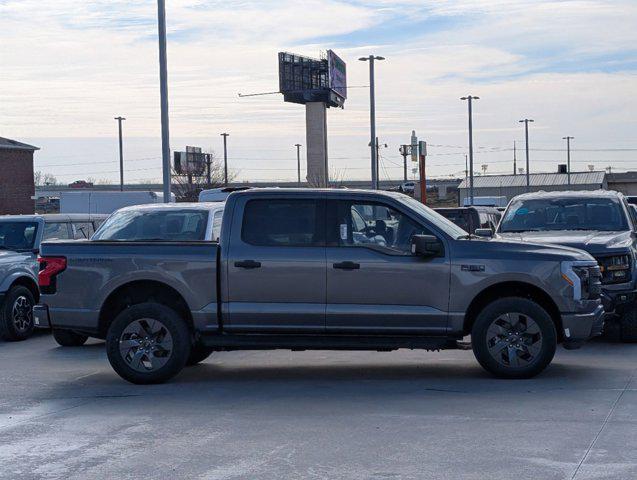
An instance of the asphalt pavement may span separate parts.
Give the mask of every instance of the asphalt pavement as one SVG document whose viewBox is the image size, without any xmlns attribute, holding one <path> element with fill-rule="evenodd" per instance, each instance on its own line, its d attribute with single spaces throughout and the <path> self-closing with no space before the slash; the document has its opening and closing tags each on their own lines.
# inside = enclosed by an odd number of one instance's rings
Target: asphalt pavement
<svg viewBox="0 0 637 480">
<path fill-rule="evenodd" d="M 575 352 L 560 349 L 549 370 L 532 380 L 496 380 L 479 367 L 470 351 L 329 352 L 255 351 L 215 353 L 203 364 L 188 368 L 167 385 L 137 386 L 124 382 L 110 369 L 102 342 L 94 341 L 80 348 L 60 348 L 48 334 L 41 333 L 22 343 L 0 343 L 0 478 L 5 479 L 286 479 L 599 479 L 628 480 L 637 479 L 637 346 L 594 342 Z"/>
</svg>

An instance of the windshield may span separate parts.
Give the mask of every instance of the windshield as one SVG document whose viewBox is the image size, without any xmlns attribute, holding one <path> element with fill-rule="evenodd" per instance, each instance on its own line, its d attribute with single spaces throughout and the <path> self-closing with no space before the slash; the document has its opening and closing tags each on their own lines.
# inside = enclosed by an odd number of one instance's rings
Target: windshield
<svg viewBox="0 0 637 480">
<path fill-rule="evenodd" d="M 92 240 L 104 241 L 205 241 L 208 221 L 208 211 L 202 210 L 177 210 L 171 209 L 161 211 L 141 210 L 135 211 L 131 210 L 119 211 L 111 215 L 93 235 Z"/>
<path fill-rule="evenodd" d="M 418 213 L 451 237 L 456 239 L 458 238 L 467 236 L 468 232 L 464 230 L 449 220 L 428 207 L 427 207 L 417 200 L 408 196 L 404 195 L 398 198 L 399 201 Z"/>
<path fill-rule="evenodd" d="M 573 230 L 616 231 L 628 230 L 628 224 L 620 203 L 616 199 L 599 197 L 575 197 L 573 198 L 557 198 L 518 200 L 514 200 L 507 210 L 501 222 L 499 231 L 503 233 L 510 232 L 543 231 Z"/>
<path fill-rule="evenodd" d="M 33 249 L 37 230 L 37 222 L 26 222 L 22 221 L 16 222 L 4 221 L 0 223 L 0 250 L 7 250 L 20 251 Z"/>
</svg>

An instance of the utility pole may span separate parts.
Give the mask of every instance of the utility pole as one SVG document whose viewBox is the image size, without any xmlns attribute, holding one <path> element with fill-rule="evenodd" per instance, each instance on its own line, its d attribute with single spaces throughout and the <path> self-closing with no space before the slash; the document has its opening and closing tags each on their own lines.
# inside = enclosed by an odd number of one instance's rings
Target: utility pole
<svg viewBox="0 0 637 480">
<path fill-rule="evenodd" d="M 529 159 L 529 155 L 528 124 L 535 121 L 532 119 L 525 119 L 518 121 L 525 124 L 525 137 L 526 159 L 526 187 L 527 185 L 526 191 L 529 192 L 530 190 L 530 172 Z"/>
<path fill-rule="evenodd" d="M 473 155 L 472 114 L 472 100 L 477 100 L 480 98 L 476 96 L 467 95 L 469 96 L 461 97 L 461 100 L 468 100 L 468 118 L 469 140 L 469 173 L 470 195 L 470 205 L 473 206 L 474 202 L 474 189 L 473 166 Z"/>
<path fill-rule="evenodd" d="M 469 182 L 468 181 L 468 157 L 466 153 L 465 155 L 465 183 Z"/>
<path fill-rule="evenodd" d="M 570 140 L 574 139 L 574 137 L 570 136 L 565 136 L 567 137 L 562 137 L 562 139 L 567 141 L 567 182 L 570 186 L 571 181 L 570 180 L 570 174 L 571 170 L 570 165 Z"/>
<path fill-rule="evenodd" d="M 301 173 L 300 154 L 300 148 L 302 145 L 297 143 L 295 146 L 297 150 L 297 167 L 298 183 L 299 188 L 301 185 Z"/>
<path fill-rule="evenodd" d="M 517 167 L 516 148 L 516 142 L 514 139 L 513 152 L 513 174 L 516 175 L 517 175 Z"/>
<path fill-rule="evenodd" d="M 399 151 L 403 157 L 404 169 L 404 181 L 405 183 L 408 179 L 407 166 L 407 158 L 410 154 L 409 150 L 412 146 L 404 144 L 399 149 Z"/>
<path fill-rule="evenodd" d="M 227 154 L 227 137 L 230 135 L 227 133 L 226 133 L 219 134 L 223 137 L 224 159 L 224 186 L 228 186 L 228 175 Z"/>
<path fill-rule="evenodd" d="M 370 55 L 367 57 L 363 57 L 359 58 L 359 61 L 369 61 L 370 93 L 370 131 L 371 165 L 371 173 L 372 179 L 371 183 L 372 189 L 378 189 L 378 170 L 377 168 L 378 164 L 376 147 L 375 143 L 376 139 L 375 110 L 375 85 L 374 64 L 376 60 L 382 61 L 385 57 Z"/>
<path fill-rule="evenodd" d="M 168 86 L 167 85 L 167 63 L 166 38 L 165 0 L 157 0 L 158 8 L 158 27 L 159 49 L 160 79 L 161 128 L 162 138 L 162 156 L 163 178 L 163 189 L 164 203 L 171 203 L 171 168 L 169 136 Z"/>
<path fill-rule="evenodd" d="M 123 155 L 123 149 L 122 126 L 122 121 L 127 120 L 123 117 L 119 116 L 114 118 L 114 119 L 118 121 L 119 133 L 119 149 L 120 171 L 120 191 L 124 191 L 124 178 Z"/>
</svg>

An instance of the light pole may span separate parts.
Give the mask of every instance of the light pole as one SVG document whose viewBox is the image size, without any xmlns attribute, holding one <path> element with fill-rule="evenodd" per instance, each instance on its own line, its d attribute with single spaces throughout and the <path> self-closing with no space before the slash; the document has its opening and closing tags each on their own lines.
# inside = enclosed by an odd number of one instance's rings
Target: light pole
<svg viewBox="0 0 637 480">
<path fill-rule="evenodd" d="M 363 57 L 359 58 L 359 61 L 369 61 L 370 91 L 370 137 L 371 159 L 372 189 L 378 189 L 378 179 L 376 143 L 375 107 L 375 89 L 374 64 L 376 60 L 380 61 L 385 59 L 384 57 L 380 56 L 369 55 L 368 57 Z"/>
<path fill-rule="evenodd" d="M 574 139 L 574 137 L 570 136 L 565 136 L 567 137 L 562 137 L 562 139 L 567 141 L 567 182 L 570 186 L 570 174 L 571 170 L 570 165 L 570 140 Z"/>
<path fill-rule="evenodd" d="M 163 189 L 164 203 L 171 203 L 171 174 L 170 155 L 169 132 L 168 94 L 167 77 L 166 29 L 165 8 L 165 0 L 157 0 L 158 10 L 158 28 L 159 50 L 160 78 L 161 129 L 162 137 L 162 156 L 163 178 Z"/>
<path fill-rule="evenodd" d="M 228 176 L 227 155 L 227 137 L 230 135 L 227 133 L 226 133 L 219 134 L 223 137 L 224 159 L 224 186 L 228 186 Z"/>
<path fill-rule="evenodd" d="M 297 143 L 295 145 L 297 152 L 297 165 L 298 183 L 299 188 L 301 185 L 301 175 L 300 156 L 300 148 L 302 145 Z"/>
<path fill-rule="evenodd" d="M 529 161 L 529 157 L 528 124 L 535 121 L 532 119 L 524 119 L 518 121 L 525 124 L 525 138 L 526 160 L 526 180 L 527 192 L 530 191 L 530 176 Z"/>
<path fill-rule="evenodd" d="M 123 117 L 119 116 L 114 118 L 114 119 L 118 121 L 119 133 L 119 149 L 120 171 L 120 191 L 124 191 L 124 175 L 123 170 L 124 172 L 123 161 L 123 149 L 122 126 L 122 121 L 127 120 Z"/>
<path fill-rule="evenodd" d="M 472 122 L 472 101 L 480 98 L 476 96 L 469 95 L 461 98 L 461 100 L 468 100 L 468 119 L 469 141 L 469 173 L 470 205 L 474 205 L 474 189 L 473 166 L 473 145 Z"/>
</svg>

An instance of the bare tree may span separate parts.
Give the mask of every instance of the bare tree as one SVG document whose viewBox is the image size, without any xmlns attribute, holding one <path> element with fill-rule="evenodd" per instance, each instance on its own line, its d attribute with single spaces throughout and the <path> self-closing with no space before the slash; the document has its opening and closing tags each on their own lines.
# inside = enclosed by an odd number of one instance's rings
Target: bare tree
<svg viewBox="0 0 637 480">
<path fill-rule="evenodd" d="M 177 173 L 172 167 L 172 190 L 178 202 L 197 202 L 199 194 L 203 189 L 217 188 L 224 185 L 224 168 L 222 162 L 212 156 L 209 166 L 210 170 L 210 182 L 208 182 L 208 173 L 207 168 L 202 175 L 190 175 Z M 228 181 L 230 182 L 236 177 L 236 173 L 228 171 Z"/>
<path fill-rule="evenodd" d="M 34 172 L 34 182 L 36 186 L 51 185 L 56 185 L 59 183 L 57 179 L 53 174 L 48 173 L 44 173 L 39 170 Z"/>
</svg>

